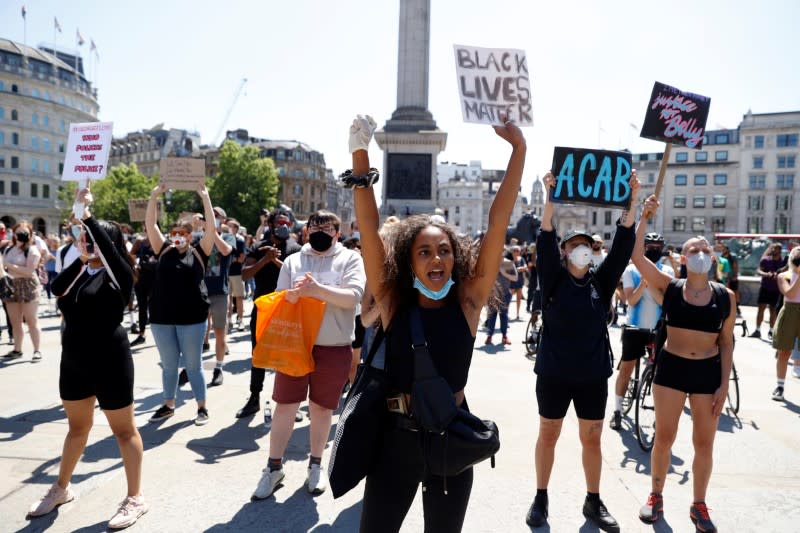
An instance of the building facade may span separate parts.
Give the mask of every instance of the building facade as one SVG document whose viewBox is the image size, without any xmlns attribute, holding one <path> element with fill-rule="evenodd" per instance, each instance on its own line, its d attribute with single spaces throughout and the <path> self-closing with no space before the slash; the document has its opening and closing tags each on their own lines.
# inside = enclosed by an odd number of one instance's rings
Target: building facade
<svg viewBox="0 0 800 533">
<path fill-rule="evenodd" d="M 149 177 L 159 173 L 160 167 L 160 160 L 165 157 L 188 157 L 196 154 L 200 146 L 200 133 L 179 129 L 164 129 L 163 125 L 160 124 L 151 129 L 128 133 L 123 137 L 113 139 L 109 155 L 109 167 L 113 167 L 123 163 L 129 165 L 134 163 L 142 174 Z"/>
<path fill-rule="evenodd" d="M 86 79 L 79 61 L 64 61 L 44 51 L 5 39 L 0 39 L 0 207 L 0 219 L 8 226 L 27 219 L 41 234 L 57 233 L 61 222 L 58 197 L 69 124 L 96 121 L 99 108 L 95 90 Z M 59 52 L 59 58 L 78 58 Z"/>
</svg>

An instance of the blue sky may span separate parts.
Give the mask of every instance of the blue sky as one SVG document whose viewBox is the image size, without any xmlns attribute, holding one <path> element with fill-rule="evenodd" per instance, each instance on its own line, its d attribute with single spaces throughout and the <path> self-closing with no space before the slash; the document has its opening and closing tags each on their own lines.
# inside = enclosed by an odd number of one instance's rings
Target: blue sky
<svg viewBox="0 0 800 533">
<path fill-rule="evenodd" d="M 534 177 L 549 168 L 554 145 L 662 152 L 664 144 L 637 137 L 654 80 L 712 97 L 708 128 L 736 127 L 744 113 L 800 110 L 799 32 L 800 2 L 789 0 L 626 1 L 432 0 L 429 106 L 440 128 L 449 133 L 447 147 L 439 161 L 482 160 L 485 168 L 505 168 L 509 150 L 489 127 L 461 122 L 452 44 L 525 49 L 531 75 L 534 127 L 525 130 L 529 148 L 523 190 L 527 196 Z M 348 167 L 347 126 L 355 113 L 370 113 L 382 126 L 395 108 L 399 0 L 325 0 L 192 2 L 187 0 L 123 2 L 41 0 L 26 2 L 28 45 L 53 42 L 53 17 L 57 16 L 64 32 L 58 35 L 58 48 L 75 49 L 75 32 L 78 27 L 87 42 L 81 49 L 88 62 L 89 38 L 94 39 L 101 57 L 94 70 L 103 120 L 114 121 L 116 135 L 161 124 L 200 131 L 204 144 L 213 142 L 242 77 L 250 80 L 226 124 L 226 129 L 245 128 L 258 137 L 302 140 L 323 153 L 336 174 Z M 24 35 L 19 0 L 0 2 L 0 35 L 21 42 Z M 374 147 L 370 158 L 380 166 L 382 153 Z"/>
</svg>

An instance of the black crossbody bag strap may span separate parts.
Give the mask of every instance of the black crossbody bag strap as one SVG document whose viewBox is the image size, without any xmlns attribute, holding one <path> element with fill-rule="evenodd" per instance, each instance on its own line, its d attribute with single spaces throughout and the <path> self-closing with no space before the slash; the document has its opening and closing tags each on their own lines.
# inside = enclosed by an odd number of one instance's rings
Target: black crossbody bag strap
<svg viewBox="0 0 800 533">
<path fill-rule="evenodd" d="M 385 332 L 382 325 L 381 325 L 377 331 L 372 341 L 369 352 L 364 362 L 365 366 L 371 366 L 375 356 L 380 346 L 383 341 L 385 336 Z M 385 367 L 385 359 L 384 361 L 384 369 Z"/>
<path fill-rule="evenodd" d="M 427 342 L 424 336 L 420 313 L 418 307 L 415 306 L 410 309 L 410 330 L 414 355 L 414 376 L 415 380 L 427 378 L 437 377 L 438 374 L 434 366 L 427 347 Z"/>
</svg>

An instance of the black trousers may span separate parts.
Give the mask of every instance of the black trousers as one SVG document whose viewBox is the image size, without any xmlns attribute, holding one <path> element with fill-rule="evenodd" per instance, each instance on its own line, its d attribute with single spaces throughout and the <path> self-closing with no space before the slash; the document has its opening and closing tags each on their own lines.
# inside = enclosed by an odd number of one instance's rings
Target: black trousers
<svg viewBox="0 0 800 533">
<path fill-rule="evenodd" d="M 447 495 L 444 491 L 445 479 L 425 472 L 422 445 L 419 433 L 397 428 L 390 425 L 385 428 L 383 445 L 373 470 L 366 478 L 360 527 L 360 533 L 381 533 L 398 532 L 420 486 L 423 482 L 423 508 L 426 533 L 444 533 L 461 531 L 470 496 L 473 480 L 472 467 L 457 476 L 446 478 Z"/>
<path fill-rule="evenodd" d="M 140 269 L 139 277 L 134 287 L 134 291 L 138 305 L 138 323 L 140 335 L 144 335 L 146 326 L 148 323 L 149 318 L 148 314 L 149 300 L 151 296 L 154 280 L 154 273 Z"/>
<path fill-rule="evenodd" d="M 260 394 L 263 389 L 264 382 L 267 369 L 254 367 L 251 362 L 250 389 L 251 394 Z M 251 348 L 254 349 L 256 344 L 256 339 L 255 335 L 257 318 L 257 307 L 254 305 L 251 313 L 250 326 Z"/>
</svg>

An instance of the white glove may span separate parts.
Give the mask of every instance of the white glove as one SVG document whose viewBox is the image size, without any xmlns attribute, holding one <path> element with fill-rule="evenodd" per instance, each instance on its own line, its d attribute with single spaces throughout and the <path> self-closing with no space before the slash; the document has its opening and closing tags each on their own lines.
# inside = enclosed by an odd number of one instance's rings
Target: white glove
<svg viewBox="0 0 800 533">
<path fill-rule="evenodd" d="M 365 116 L 357 115 L 350 128 L 349 143 L 349 149 L 351 154 L 358 150 L 367 150 L 370 142 L 377 127 L 376 123 L 372 117 L 368 115 Z"/>
</svg>

